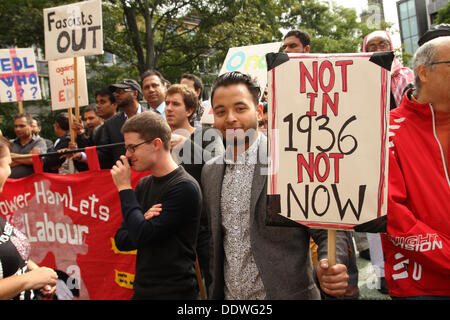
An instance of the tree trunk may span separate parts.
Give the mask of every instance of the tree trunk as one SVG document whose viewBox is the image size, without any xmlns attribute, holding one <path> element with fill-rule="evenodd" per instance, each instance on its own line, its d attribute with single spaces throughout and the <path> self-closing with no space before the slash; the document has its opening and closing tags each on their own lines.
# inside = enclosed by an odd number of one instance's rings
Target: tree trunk
<svg viewBox="0 0 450 320">
<path fill-rule="evenodd" d="M 138 28 L 136 20 L 136 14 L 134 6 L 129 7 L 125 4 L 125 0 L 122 0 L 122 4 L 126 20 L 126 24 L 128 27 L 128 32 L 132 41 L 133 46 L 135 50 L 137 57 L 137 61 L 138 65 L 137 66 L 141 75 L 146 69 L 146 64 L 144 59 L 144 55 Z"/>
<path fill-rule="evenodd" d="M 155 60 L 155 46 L 154 39 L 153 18 L 154 8 L 150 9 L 148 0 L 144 0 L 144 13 L 146 33 L 146 50 L 145 71 L 149 69 L 156 69 Z"/>
</svg>

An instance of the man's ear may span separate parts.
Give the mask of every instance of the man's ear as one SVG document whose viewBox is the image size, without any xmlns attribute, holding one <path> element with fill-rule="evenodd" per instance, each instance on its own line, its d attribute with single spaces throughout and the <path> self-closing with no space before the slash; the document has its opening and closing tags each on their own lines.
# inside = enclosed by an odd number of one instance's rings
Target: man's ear
<svg viewBox="0 0 450 320">
<path fill-rule="evenodd" d="M 304 47 L 304 53 L 310 53 L 310 45 L 308 45 Z"/>
<path fill-rule="evenodd" d="M 188 109 L 187 112 L 187 116 L 188 118 L 191 117 L 191 116 L 194 112 L 194 108 L 190 108 L 192 109 Z"/>
<path fill-rule="evenodd" d="M 154 147 L 154 151 L 156 152 L 160 150 L 160 148 L 163 148 L 163 143 L 161 139 L 160 138 L 156 138 L 150 143 L 152 143 Z"/>
<path fill-rule="evenodd" d="M 257 118 L 258 122 L 261 121 L 262 121 L 263 117 L 263 104 L 261 103 L 259 103 L 256 108 L 257 114 Z"/>
<path fill-rule="evenodd" d="M 429 70 L 427 66 L 425 65 L 419 65 L 417 69 L 417 73 L 420 80 L 420 81 L 424 83 L 427 82 L 429 75 Z"/>
</svg>

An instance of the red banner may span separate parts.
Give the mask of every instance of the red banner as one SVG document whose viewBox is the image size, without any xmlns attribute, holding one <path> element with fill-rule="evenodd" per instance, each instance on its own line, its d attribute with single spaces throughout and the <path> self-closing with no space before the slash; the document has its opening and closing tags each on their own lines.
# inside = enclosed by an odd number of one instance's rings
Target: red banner
<svg viewBox="0 0 450 320">
<path fill-rule="evenodd" d="M 57 289 L 58 298 L 103 299 L 130 299 L 133 293 L 132 286 L 134 279 L 136 251 L 122 252 L 115 247 L 114 236 L 122 221 L 122 216 L 119 196 L 109 170 L 100 170 L 95 147 L 86 148 L 90 171 L 67 175 L 42 173 L 42 161 L 37 155 L 33 158 L 35 173 L 28 177 L 20 179 L 8 179 L 0 196 L 0 213 L 3 218 L 13 224 L 26 235 L 31 245 L 31 259 L 39 265 L 50 267 L 57 270 L 60 280 Z M 141 178 L 150 173 L 132 173 L 133 188 Z"/>
</svg>

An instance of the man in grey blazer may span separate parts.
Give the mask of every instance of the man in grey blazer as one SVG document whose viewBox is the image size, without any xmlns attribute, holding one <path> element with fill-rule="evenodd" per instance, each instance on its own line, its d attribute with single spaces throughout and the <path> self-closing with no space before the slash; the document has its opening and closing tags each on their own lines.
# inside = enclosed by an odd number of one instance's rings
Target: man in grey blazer
<svg viewBox="0 0 450 320">
<path fill-rule="evenodd" d="M 208 215 L 211 233 L 211 271 L 213 279 L 209 294 L 210 299 L 321 299 L 319 286 L 326 295 L 340 296 L 345 293 L 348 277 L 345 264 L 347 263 L 347 239 L 344 233 L 338 232 L 336 250 L 336 259 L 338 264 L 329 267 L 327 259 L 321 260 L 316 270 L 313 270 L 309 246 L 311 235 L 319 246 L 319 260 L 327 256 L 327 230 L 311 230 L 300 225 L 285 227 L 266 225 L 267 215 L 267 138 L 258 132 L 258 121 L 263 113 L 258 107 L 260 88 L 250 77 L 239 72 L 230 72 L 219 77 L 213 86 L 211 99 L 214 116 L 214 127 L 221 131 L 226 145 L 226 153 L 209 161 L 204 167 L 202 173 L 202 183 L 204 191 L 204 202 Z"/>
</svg>

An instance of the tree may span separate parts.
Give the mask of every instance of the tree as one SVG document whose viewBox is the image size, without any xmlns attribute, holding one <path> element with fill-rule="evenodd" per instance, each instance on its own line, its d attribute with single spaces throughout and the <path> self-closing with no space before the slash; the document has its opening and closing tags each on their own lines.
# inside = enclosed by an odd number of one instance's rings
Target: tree
<svg viewBox="0 0 450 320">
<path fill-rule="evenodd" d="M 355 10 L 336 5 L 330 7 L 315 0 L 301 0 L 293 2 L 293 6 L 286 12 L 286 17 L 282 24 L 284 28 L 291 29 L 297 28 L 307 30 L 311 36 L 311 52 L 326 53 L 336 53 L 359 52 L 364 36 L 378 28 L 384 30 L 390 25 L 382 21 L 379 28 L 363 21 L 359 22 Z"/>
<path fill-rule="evenodd" d="M 450 24 L 450 2 L 445 6 L 443 7 L 438 10 L 435 22 L 436 24 L 440 24 L 445 23 Z"/>
<path fill-rule="evenodd" d="M 198 65 L 203 64 L 205 57 L 215 56 L 208 62 L 215 64 L 219 56 L 223 59 L 229 47 L 272 41 L 280 35 L 278 20 L 281 15 L 284 1 L 264 0 L 240 0 L 236 1 L 224 0 L 213 1 L 197 0 L 169 0 L 161 1 L 139 0 L 135 1 L 123 0 L 111 0 L 103 5 L 104 15 L 108 17 L 104 21 L 106 39 L 104 45 L 104 49 L 115 54 L 125 61 L 134 65 L 140 74 L 148 69 L 158 69 L 170 79 L 179 80 L 180 70 L 191 71 L 195 70 Z"/>
</svg>

